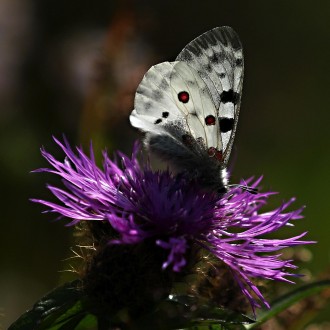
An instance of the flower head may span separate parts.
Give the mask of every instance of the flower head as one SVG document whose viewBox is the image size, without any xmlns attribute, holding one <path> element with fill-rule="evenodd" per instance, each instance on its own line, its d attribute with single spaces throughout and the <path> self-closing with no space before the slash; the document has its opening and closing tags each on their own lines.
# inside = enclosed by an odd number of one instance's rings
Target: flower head
<svg viewBox="0 0 330 330">
<path fill-rule="evenodd" d="M 289 212 L 285 212 L 294 199 L 269 212 L 260 213 L 260 209 L 274 192 L 252 194 L 237 187 L 232 188 L 223 196 L 219 197 L 216 193 L 205 191 L 182 175 L 174 176 L 169 171 L 153 172 L 148 164 L 141 166 L 136 158 L 140 147 L 136 145 L 131 158 L 119 152 L 119 161 L 111 161 L 105 151 L 102 170 L 96 164 L 91 146 L 89 158 L 79 147 L 74 153 L 65 139 L 63 143 L 55 139 L 56 143 L 62 148 L 66 156 L 63 162 L 57 160 L 42 148 L 42 154 L 53 168 L 37 170 L 50 172 L 59 175 L 63 180 L 65 189 L 49 186 L 50 191 L 59 199 L 59 204 L 47 201 L 34 199 L 33 201 L 46 205 L 51 211 L 71 220 L 69 226 L 84 221 L 106 221 L 117 234 L 116 238 L 109 238 L 109 244 L 136 244 L 148 240 L 154 240 L 154 245 L 168 252 L 167 259 L 163 261 L 163 268 L 170 268 L 175 272 L 179 272 L 187 265 L 187 252 L 193 243 L 206 249 L 230 268 L 242 291 L 249 300 L 253 309 L 260 306 L 259 302 L 269 305 L 257 287 L 252 282 L 252 277 L 291 282 L 285 277 L 296 276 L 287 270 L 296 268 L 290 260 L 284 261 L 280 259 L 280 254 L 271 254 L 286 247 L 309 243 L 300 240 L 306 233 L 286 239 L 267 239 L 262 236 L 276 231 L 290 222 L 301 218 L 302 208 Z M 260 183 L 261 178 L 254 181 L 250 178 L 247 182 L 254 188 Z"/>
</svg>

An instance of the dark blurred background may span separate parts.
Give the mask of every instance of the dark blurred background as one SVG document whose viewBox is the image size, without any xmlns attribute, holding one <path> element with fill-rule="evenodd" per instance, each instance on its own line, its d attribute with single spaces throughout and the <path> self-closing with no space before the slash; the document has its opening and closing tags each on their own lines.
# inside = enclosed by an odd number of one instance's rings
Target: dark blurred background
<svg viewBox="0 0 330 330">
<path fill-rule="evenodd" d="M 53 214 L 41 215 L 43 208 L 28 201 L 30 197 L 51 198 L 45 187 L 45 182 L 59 182 L 45 174 L 29 174 L 31 170 L 47 165 L 38 152 L 42 144 L 55 154 L 61 155 L 50 137 L 65 134 L 72 144 L 87 145 L 91 138 L 97 151 L 107 147 L 110 153 L 117 148 L 130 153 L 133 141 L 140 136 L 128 123 L 128 116 L 133 107 L 134 92 L 143 75 L 151 65 L 167 60 L 173 60 L 182 48 L 195 37 L 213 27 L 225 25 L 232 26 L 239 34 L 245 50 L 245 78 L 240 119 L 235 145 L 234 166 L 232 182 L 254 175 L 264 175 L 263 188 L 282 192 L 273 199 L 275 206 L 292 196 L 297 196 L 296 207 L 306 205 L 305 218 L 284 234 L 291 235 L 309 230 L 308 239 L 318 240 L 318 244 L 311 247 L 301 271 L 307 274 L 306 278 L 322 276 L 329 270 L 330 249 L 329 188 L 330 156 L 329 152 L 330 86 L 329 64 L 330 54 L 330 1 L 232 1 L 210 0 L 199 1 L 103 0 L 96 1 L 32 0 L 0 0 L 0 158 L 2 215 L 0 237 L 1 246 L 0 303 L 1 324 L 5 328 L 40 297 L 60 283 L 72 278 L 70 273 L 61 271 L 69 268 L 70 247 L 74 245 L 72 228 L 64 227 L 65 221 L 56 222 Z M 328 320 L 325 311 L 319 320 Z"/>
</svg>

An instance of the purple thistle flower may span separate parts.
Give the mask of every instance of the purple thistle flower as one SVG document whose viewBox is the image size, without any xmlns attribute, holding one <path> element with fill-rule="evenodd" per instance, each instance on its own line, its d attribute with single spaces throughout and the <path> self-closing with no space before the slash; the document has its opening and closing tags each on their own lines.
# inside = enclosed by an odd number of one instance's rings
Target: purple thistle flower
<svg viewBox="0 0 330 330">
<path fill-rule="evenodd" d="M 95 163 L 92 145 L 89 158 L 79 147 L 74 153 L 65 139 L 63 143 L 54 138 L 55 142 L 61 147 L 67 158 L 62 162 L 57 160 L 42 148 L 41 153 L 53 169 L 40 169 L 35 172 L 49 172 L 59 175 L 63 180 L 65 190 L 49 185 L 48 187 L 61 203 L 59 204 L 37 199 L 32 200 L 47 206 L 52 211 L 72 220 L 68 225 L 74 225 L 81 221 L 107 221 L 118 234 L 118 238 L 111 240 L 109 244 L 133 244 L 140 243 L 147 239 L 154 239 L 157 246 L 169 251 L 167 259 L 163 263 L 163 268 L 170 268 L 177 273 L 187 264 L 186 253 L 190 245 L 194 243 L 204 248 L 221 260 L 230 268 L 242 291 L 250 302 L 253 309 L 260 306 L 259 301 L 268 307 L 269 305 L 257 287 L 251 281 L 251 277 L 291 282 L 285 277 L 296 276 L 286 270 L 296 268 L 290 260 L 282 261 L 280 255 L 272 253 L 286 247 L 313 242 L 300 240 L 306 233 L 286 239 L 265 239 L 260 236 L 274 232 L 284 226 L 291 225 L 289 221 L 301 219 L 302 208 L 289 212 L 283 212 L 293 203 L 294 198 L 271 212 L 259 213 L 260 209 L 275 192 L 269 192 L 252 194 L 239 188 L 233 188 L 220 198 L 217 194 L 205 191 L 182 176 L 172 176 L 169 171 L 153 172 L 148 164 L 141 167 L 137 159 L 139 147 L 135 145 L 132 158 L 118 152 L 121 167 L 118 161 L 111 161 L 105 151 L 103 155 L 103 171 Z M 253 182 L 251 178 L 245 182 L 254 188 L 260 184 L 261 178 Z"/>
</svg>

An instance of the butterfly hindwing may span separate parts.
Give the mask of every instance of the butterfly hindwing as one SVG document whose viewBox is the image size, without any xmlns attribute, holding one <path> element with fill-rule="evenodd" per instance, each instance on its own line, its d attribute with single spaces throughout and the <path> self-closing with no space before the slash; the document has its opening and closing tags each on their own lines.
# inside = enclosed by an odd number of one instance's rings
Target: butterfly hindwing
<svg viewBox="0 0 330 330">
<path fill-rule="evenodd" d="M 183 117 L 180 109 L 178 109 L 172 96 L 170 84 L 170 77 L 173 67 L 173 63 L 168 62 L 164 62 L 154 66 L 148 70 L 137 89 L 135 96 L 135 109 L 130 116 L 130 120 L 133 126 L 138 128 L 146 132 L 153 132 L 158 133 L 163 130 L 164 125 L 170 121 L 179 120 Z"/>
</svg>

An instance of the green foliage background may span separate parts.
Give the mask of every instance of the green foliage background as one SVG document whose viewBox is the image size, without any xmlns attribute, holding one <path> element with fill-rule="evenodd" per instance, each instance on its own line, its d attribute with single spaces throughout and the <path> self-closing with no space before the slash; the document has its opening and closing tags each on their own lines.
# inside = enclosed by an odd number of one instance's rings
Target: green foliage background
<svg viewBox="0 0 330 330">
<path fill-rule="evenodd" d="M 1 323 L 5 328 L 36 300 L 58 284 L 72 278 L 69 273 L 58 272 L 69 268 L 69 261 L 62 261 L 71 256 L 70 246 L 74 245 L 71 228 L 64 228 L 64 221 L 54 222 L 54 215 L 41 215 L 41 207 L 28 202 L 29 197 L 50 197 L 43 185 L 47 182 L 54 182 L 54 178 L 28 173 L 32 170 L 46 165 L 39 153 L 39 146 L 44 145 L 51 151 L 57 153 L 50 135 L 60 136 L 64 132 L 73 144 L 86 144 L 92 138 L 98 151 L 106 147 L 111 152 L 118 148 L 130 153 L 133 140 L 140 136 L 128 125 L 128 114 L 133 107 L 133 90 L 149 66 L 165 60 L 173 60 L 183 46 L 198 35 L 216 26 L 230 25 L 239 33 L 245 52 L 245 77 L 241 112 L 233 159 L 233 183 L 248 176 L 265 174 L 264 188 L 282 192 L 274 203 L 296 196 L 297 206 L 306 205 L 305 218 L 288 231 L 292 234 L 309 230 L 308 238 L 319 242 L 311 248 L 313 259 L 307 266 L 316 276 L 329 268 L 329 174 L 330 164 L 329 141 L 329 112 L 330 3 L 325 1 L 234 1 L 207 0 L 203 1 L 119 1 L 9 0 L 0 5 L 0 24 L 3 28 L 0 37 L 0 146 L 1 196 L 0 303 L 4 316 Z"/>
</svg>

